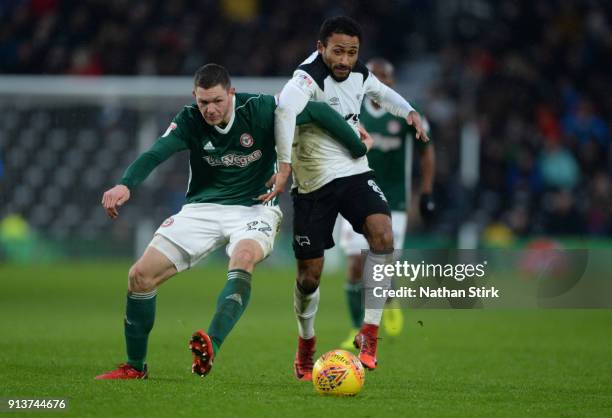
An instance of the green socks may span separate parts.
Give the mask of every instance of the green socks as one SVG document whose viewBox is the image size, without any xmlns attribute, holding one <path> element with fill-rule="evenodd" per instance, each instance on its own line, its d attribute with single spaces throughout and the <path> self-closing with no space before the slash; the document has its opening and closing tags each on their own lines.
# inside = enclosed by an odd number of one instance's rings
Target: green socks
<svg viewBox="0 0 612 418">
<path fill-rule="evenodd" d="M 216 353 L 229 333 L 235 325 L 246 308 L 250 298 L 251 288 L 251 274 L 243 270 L 235 269 L 227 273 L 228 279 L 218 298 L 216 311 L 209 326 L 208 333 L 213 343 L 213 348 Z M 156 290 L 145 293 L 128 292 L 124 328 L 128 360 L 128 364 L 141 372 L 144 368 L 147 350 L 148 337 L 154 323 L 156 306 Z"/>
<path fill-rule="evenodd" d="M 346 282 L 346 293 L 350 316 L 352 322 L 353 328 L 359 329 L 361 327 L 364 317 L 365 310 L 363 304 L 363 287 L 361 282 L 356 283 Z"/>
<path fill-rule="evenodd" d="M 246 308 L 250 298 L 251 288 L 251 274 L 246 271 L 238 269 L 228 271 L 227 275 L 228 279 L 218 298 L 216 310 L 208 329 L 208 334 L 211 338 L 215 355 L 225 339 L 235 325 Z"/>
<path fill-rule="evenodd" d="M 128 363 L 137 370 L 142 371 L 144 367 L 147 349 L 148 337 L 154 323 L 156 304 L 156 290 L 145 293 L 128 292 L 125 318 L 124 323 L 124 331 L 125 335 L 128 359 Z"/>
</svg>

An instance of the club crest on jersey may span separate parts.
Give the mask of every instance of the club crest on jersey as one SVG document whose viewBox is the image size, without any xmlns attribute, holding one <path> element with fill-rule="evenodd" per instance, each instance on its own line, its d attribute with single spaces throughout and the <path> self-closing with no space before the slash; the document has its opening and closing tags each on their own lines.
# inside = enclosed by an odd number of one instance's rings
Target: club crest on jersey
<svg viewBox="0 0 612 418">
<path fill-rule="evenodd" d="M 245 133 L 241 135 L 240 140 L 240 144 L 244 147 L 249 148 L 253 145 L 254 141 L 253 137 L 248 133 Z"/>
<path fill-rule="evenodd" d="M 171 132 L 177 128 L 177 124 L 174 122 L 172 122 L 168 127 L 167 129 L 162 136 L 163 137 L 167 137 Z"/>
<path fill-rule="evenodd" d="M 401 126 L 399 122 L 395 120 L 390 120 L 387 125 L 387 130 L 392 134 L 397 134 L 400 132 L 401 128 Z"/>
</svg>

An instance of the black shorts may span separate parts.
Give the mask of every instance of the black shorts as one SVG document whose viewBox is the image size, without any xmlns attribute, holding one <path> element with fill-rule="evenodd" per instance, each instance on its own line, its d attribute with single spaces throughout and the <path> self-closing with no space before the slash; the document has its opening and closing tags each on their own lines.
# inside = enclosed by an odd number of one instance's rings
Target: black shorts
<svg viewBox="0 0 612 418">
<path fill-rule="evenodd" d="M 390 209 L 383 193 L 375 181 L 374 173 L 370 171 L 365 173 L 336 179 L 313 192 L 304 194 L 298 193 L 296 188 L 292 193 L 294 210 L 293 231 L 294 235 L 293 244 L 294 254 L 297 259 L 311 259 L 323 256 L 325 250 L 334 247 L 333 231 L 336 220 L 339 213 L 349 222 L 357 233 L 363 233 L 364 220 L 371 214 L 385 214 L 390 216 Z"/>
</svg>

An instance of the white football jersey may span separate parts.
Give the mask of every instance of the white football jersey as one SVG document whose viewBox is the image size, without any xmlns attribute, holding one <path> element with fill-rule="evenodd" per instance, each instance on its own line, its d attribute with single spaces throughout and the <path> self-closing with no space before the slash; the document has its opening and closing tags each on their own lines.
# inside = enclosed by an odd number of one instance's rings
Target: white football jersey
<svg viewBox="0 0 612 418">
<path fill-rule="evenodd" d="M 306 94 L 309 100 L 325 102 L 344 117 L 358 134 L 359 116 L 364 94 L 380 102 L 388 88 L 369 72 L 365 65 L 358 61 L 347 79 L 339 82 L 334 79 L 329 69 L 318 52 L 313 52 L 298 68 L 294 73 L 291 82 Z M 354 159 L 346 148 L 330 136 L 328 132 L 313 124 L 308 124 L 296 127 L 293 145 L 292 160 L 294 179 L 294 185 L 300 193 L 308 193 L 316 190 L 335 179 L 359 174 L 370 170 L 366 156 Z"/>
</svg>

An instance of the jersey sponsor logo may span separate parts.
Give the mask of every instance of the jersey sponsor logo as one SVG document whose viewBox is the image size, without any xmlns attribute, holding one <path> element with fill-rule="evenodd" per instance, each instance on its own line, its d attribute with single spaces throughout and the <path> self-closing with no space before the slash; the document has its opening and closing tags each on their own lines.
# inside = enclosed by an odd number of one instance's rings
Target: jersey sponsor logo
<svg viewBox="0 0 612 418">
<path fill-rule="evenodd" d="M 252 136 L 248 133 L 245 133 L 241 135 L 240 139 L 240 143 L 243 147 L 247 147 L 248 148 L 252 146 L 254 142 L 254 140 Z"/>
<path fill-rule="evenodd" d="M 397 134 L 400 132 L 401 128 L 401 126 L 399 122 L 395 120 L 390 120 L 387 124 L 387 130 L 393 135 Z"/>
<path fill-rule="evenodd" d="M 387 200 L 383 192 L 374 180 L 370 179 L 369 181 L 368 179 L 368 184 L 373 190 L 373 191 L 377 193 L 383 201 L 387 202 Z"/>
<path fill-rule="evenodd" d="M 247 155 L 229 154 L 219 157 L 208 156 L 204 156 L 203 159 L 211 166 L 223 166 L 228 167 L 230 166 L 245 167 L 254 162 L 258 160 L 262 157 L 262 152 L 259 150 L 257 150 L 252 153 Z"/>
<path fill-rule="evenodd" d="M 308 236 L 295 235 L 294 239 L 299 246 L 312 245 Z"/>
<path fill-rule="evenodd" d="M 177 128 L 177 124 L 175 122 L 171 122 L 167 129 L 162 136 L 163 137 L 167 137 L 171 132 Z"/>
<path fill-rule="evenodd" d="M 170 217 L 163 221 L 163 224 L 162 222 L 161 227 L 167 227 L 171 226 L 174 222 L 174 218 L 172 217 Z"/>
<path fill-rule="evenodd" d="M 214 151 L 215 149 L 215 148 L 212 143 L 213 142 L 207 142 L 203 149 L 206 151 Z"/>
<path fill-rule="evenodd" d="M 340 101 L 338 97 L 333 97 L 329 99 L 329 103 L 331 106 L 335 106 L 340 105 Z"/>
</svg>

